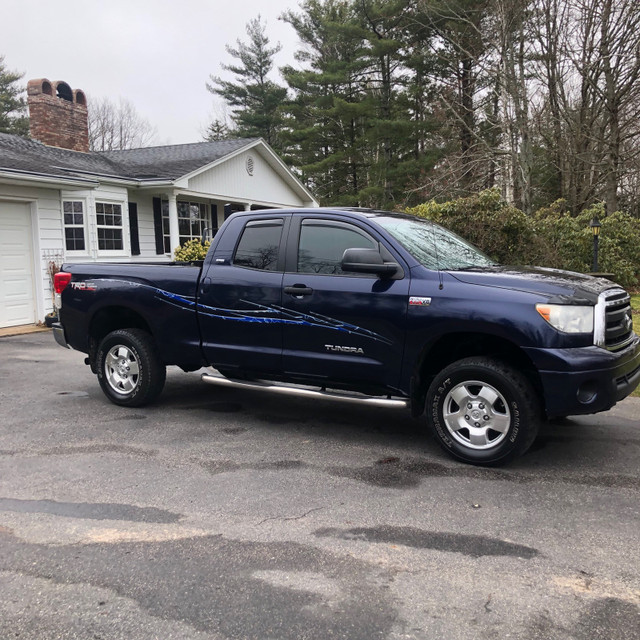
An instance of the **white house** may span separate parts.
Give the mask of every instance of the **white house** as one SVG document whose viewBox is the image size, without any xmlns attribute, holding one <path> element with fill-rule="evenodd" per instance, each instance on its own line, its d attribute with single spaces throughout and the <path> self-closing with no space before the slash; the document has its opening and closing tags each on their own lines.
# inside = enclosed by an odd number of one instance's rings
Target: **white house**
<svg viewBox="0 0 640 640">
<path fill-rule="evenodd" d="M 177 246 L 192 238 L 199 238 L 205 228 L 217 229 L 229 214 L 238 210 L 317 206 L 317 201 L 262 139 L 239 139 L 106 152 L 88 151 L 86 99 L 81 91 L 72 91 L 66 83 L 30 80 L 28 88 L 32 140 L 0 133 L 0 328 L 38 322 L 53 308 L 49 267 L 64 262 L 101 261 L 166 261 Z"/>
</svg>

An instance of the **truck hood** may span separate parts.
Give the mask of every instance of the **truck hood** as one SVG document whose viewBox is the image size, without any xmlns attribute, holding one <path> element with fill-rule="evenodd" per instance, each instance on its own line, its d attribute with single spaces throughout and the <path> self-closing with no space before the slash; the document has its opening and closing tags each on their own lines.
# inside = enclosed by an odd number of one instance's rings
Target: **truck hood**
<svg viewBox="0 0 640 640">
<path fill-rule="evenodd" d="M 446 272 L 460 281 L 470 284 L 517 290 L 541 295 L 549 302 L 579 304 L 587 302 L 593 304 L 597 302 L 599 294 L 608 289 L 615 288 L 615 284 L 607 279 L 594 277 L 574 272 L 538 267 L 521 267 L 497 265 L 490 267 L 482 267 Z"/>
</svg>

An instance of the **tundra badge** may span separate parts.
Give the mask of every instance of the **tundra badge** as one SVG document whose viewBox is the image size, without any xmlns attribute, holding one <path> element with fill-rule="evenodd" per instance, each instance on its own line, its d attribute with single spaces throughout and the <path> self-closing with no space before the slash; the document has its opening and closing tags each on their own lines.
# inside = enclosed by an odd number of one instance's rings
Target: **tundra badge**
<svg viewBox="0 0 640 640">
<path fill-rule="evenodd" d="M 342 346 L 325 344 L 327 345 L 324 345 L 326 350 L 329 351 L 358 354 L 363 355 L 365 354 L 362 348 L 353 347 L 347 346 Z"/>
</svg>

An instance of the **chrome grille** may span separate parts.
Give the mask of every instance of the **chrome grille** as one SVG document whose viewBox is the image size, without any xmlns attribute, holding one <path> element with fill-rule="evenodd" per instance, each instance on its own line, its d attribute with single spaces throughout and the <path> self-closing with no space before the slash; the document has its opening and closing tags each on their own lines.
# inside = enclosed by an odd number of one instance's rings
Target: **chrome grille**
<svg viewBox="0 0 640 640">
<path fill-rule="evenodd" d="M 604 339 L 602 346 L 611 351 L 617 351 L 623 349 L 632 341 L 634 336 L 633 329 L 632 315 L 630 303 L 630 297 L 627 292 L 621 289 L 612 289 L 601 294 L 598 306 L 604 309 L 603 337 Z"/>
</svg>

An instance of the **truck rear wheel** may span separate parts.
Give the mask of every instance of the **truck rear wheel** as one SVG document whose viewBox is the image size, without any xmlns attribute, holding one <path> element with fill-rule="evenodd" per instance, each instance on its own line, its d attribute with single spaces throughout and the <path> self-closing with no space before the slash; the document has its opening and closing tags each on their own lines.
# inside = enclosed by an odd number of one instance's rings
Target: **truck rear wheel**
<svg viewBox="0 0 640 640">
<path fill-rule="evenodd" d="M 440 444 L 450 455 L 465 462 L 480 465 L 495 465 L 502 464 L 524 453 L 534 441 L 540 425 L 540 408 L 538 398 L 533 388 L 525 376 L 507 364 L 486 357 L 470 357 L 455 362 L 443 369 L 434 379 L 428 390 L 426 405 L 427 419 L 433 433 Z"/>
<path fill-rule="evenodd" d="M 96 356 L 97 374 L 100 385 L 106 396 L 114 403 L 121 406 L 136 407 L 149 403 L 155 399 L 163 389 L 166 376 L 166 368 L 159 358 L 152 337 L 145 331 L 138 329 L 121 329 L 109 333 L 100 343 Z"/>
</svg>

